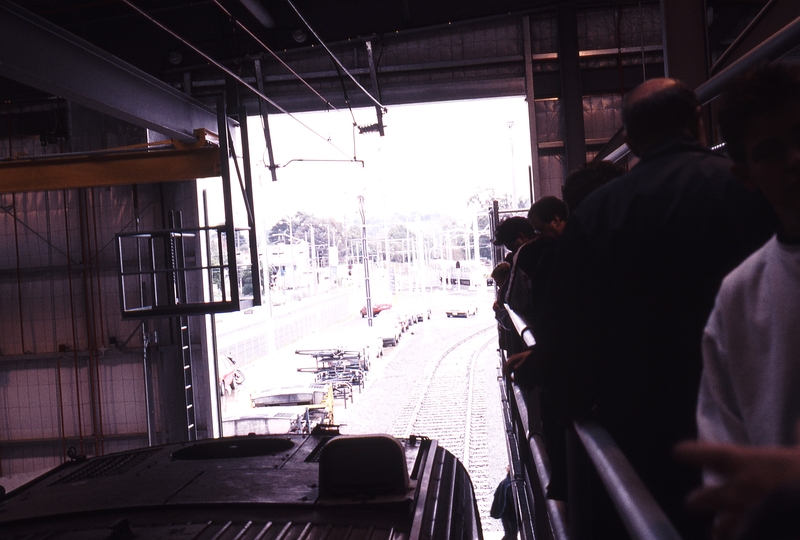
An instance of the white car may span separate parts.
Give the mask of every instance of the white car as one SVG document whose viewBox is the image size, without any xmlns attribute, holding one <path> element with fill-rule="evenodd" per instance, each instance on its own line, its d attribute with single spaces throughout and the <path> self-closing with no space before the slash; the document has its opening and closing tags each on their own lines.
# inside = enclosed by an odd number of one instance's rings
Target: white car
<svg viewBox="0 0 800 540">
<path fill-rule="evenodd" d="M 401 318 L 395 313 L 390 310 L 383 313 L 381 317 L 373 320 L 373 328 L 377 334 L 382 340 L 383 346 L 396 346 L 399 341 L 404 328 Z"/>
<path fill-rule="evenodd" d="M 337 341 L 342 349 L 363 351 L 367 366 L 376 359 L 383 355 L 383 344 L 384 342 L 375 327 L 377 319 L 374 319 L 372 329 L 364 324 L 364 327 L 340 336 Z"/>
<path fill-rule="evenodd" d="M 453 317 L 461 317 L 466 318 L 477 313 L 477 305 L 471 304 L 461 304 L 450 308 L 446 310 L 446 314 L 448 318 Z"/>
</svg>

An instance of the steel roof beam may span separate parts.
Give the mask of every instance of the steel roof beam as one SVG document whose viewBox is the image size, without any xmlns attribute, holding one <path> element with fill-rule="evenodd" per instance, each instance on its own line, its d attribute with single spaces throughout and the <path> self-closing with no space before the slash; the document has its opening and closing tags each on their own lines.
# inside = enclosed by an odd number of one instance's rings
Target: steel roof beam
<svg viewBox="0 0 800 540">
<path fill-rule="evenodd" d="M 104 113 L 182 141 L 195 140 L 194 129 L 203 128 L 213 132 L 217 131 L 216 114 L 197 101 L 104 51 L 8 1 L 0 0 L 0 75 L 35 88 L 75 102 Z"/>
</svg>

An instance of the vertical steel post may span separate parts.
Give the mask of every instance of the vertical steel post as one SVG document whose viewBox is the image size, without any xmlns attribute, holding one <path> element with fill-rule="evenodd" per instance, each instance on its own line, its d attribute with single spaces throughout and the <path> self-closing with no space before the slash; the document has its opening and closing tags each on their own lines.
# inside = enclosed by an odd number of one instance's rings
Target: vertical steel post
<svg viewBox="0 0 800 540">
<path fill-rule="evenodd" d="M 574 6 L 558 7 L 559 60 L 561 79 L 561 104 L 565 128 L 566 175 L 575 170 L 586 163 L 585 131 L 583 113 L 582 89 L 579 56 L 577 10 Z M 559 196 L 562 179 L 558 186 L 549 186 L 549 192 L 544 194 Z"/>
<path fill-rule="evenodd" d="M 275 164 L 268 119 L 268 111 L 263 99 L 259 97 L 258 101 L 259 105 L 259 109 L 262 119 L 266 146 L 268 151 L 269 165 L 272 181 L 277 181 L 276 171 L 277 167 Z M 255 60 L 254 63 L 256 78 L 257 88 L 262 95 L 264 93 L 263 82 L 263 78 L 261 68 L 260 60 Z"/>
<path fill-rule="evenodd" d="M 238 306 L 240 301 L 240 297 L 238 285 L 238 272 L 236 255 L 234 219 L 229 159 L 228 130 L 228 120 L 224 100 L 220 98 L 217 104 L 217 114 L 219 134 L 220 154 L 220 162 L 225 214 L 225 232 L 227 252 L 227 265 L 229 278 L 231 302 Z M 226 265 L 222 265 L 221 281 L 225 281 L 224 270 Z"/>
<path fill-rule="evenodd" d="M 258 247 L 257 222 L 255 213 L 254 192 L 252 178 L 252 171 L 250 159 L 249 134 L 247 127 L 247 115 L 246 108 L 240 107 L 234 111 L 238 116 L 242 139 L 242 152 L 244 179 L 244 186 L 246 198 L 245 202 L 248 206 L 249 230 L 249 246 L 251 270 L 251 281 L 253 292 L 253 305 L 258 306 L 262 305 L 260 261 Z"/>
<path fill-rule="evenodd" d="M 218 363 L 219 359 L 216 323 L 216 316 L 213 312 L 210 316 L 210 323 L 212 346 L 212 355 L 215 395 L 215 406 L 217 414 L 217 427 L 219 436 L 223 436 L 222 408 L 221 404 L 219 368 Z M 202 192 L 203 205 L 204 227 L 209 228 L 208 197 L 205 188 Z M 205 244 L 208 262 L 210 267 L 211 256 L 210 231 L 206 229 L 205 234 Z M 209 269 L 207 276 L 209 290 L 213 299 L 213 271 Z"/>
<path fill-rule="evenodd" d="M 372 328 L 373 322 L 373 315 L 371 303 L 370 278 L 369 275 L 369 264 L 367 254 L 366 227 L 364 204 L 364 195 L 358 195 L 359 211 L 362 224 L 362 257 L 365 275 L 366 301 L 366 309 L 368 320 L 368 326 Z"/>
<path fill-rule="evenodd" d="M 365 43 L 367 52 L 372 88 L 376 98 L 380 101 L 381 98 L 377 78 L 377 69 L 374 63 L 372 43 L 369 39 Z M 379 105 L 375 105 L 378 129 L 380 136 L 384 136 L 384 127 L 382 119 L 383 117 L 383 110 Z"/>
</svg>

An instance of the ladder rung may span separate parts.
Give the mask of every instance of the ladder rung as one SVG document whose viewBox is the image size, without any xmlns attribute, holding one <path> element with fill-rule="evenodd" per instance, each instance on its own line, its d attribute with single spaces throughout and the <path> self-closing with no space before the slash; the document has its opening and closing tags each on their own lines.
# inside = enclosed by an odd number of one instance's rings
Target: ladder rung
<svg viewBox="0 0 800 540">
<path fill-rule="evenodd" d="M 186 365 L 184 365 L 184 370 L 190 369 L 192 367 L 188 364 Z"/>
<path fill-rule="evenodd" d="M 193 408 L 193 404 L 189 404 L 188 406 L 187 404 L 187 410 Z"/>
<path fill-rule="evenodd" d="M 181 328 L 181 330 L 187 330 L 188 328 L 188 326 L 184 325 L 182 325 Z"/>
<path fill-rule="evenodd" d="M 192 385 L 190 384 L 185 386 L 185 390 L 188 390 L 192 388 Z"/>
<path fill-rule="evenodd" d="M 196 426 L 193 424 L 191 424 L 187 426 L 189 430 L 190 429 L 192 429 Z"/>
<path fill-rule="evenodd" d="M 183 351 L 184 350 L 186 350 L 190 347 L 187 345 L 186 345 L 182 346 Z"/>
</svg>

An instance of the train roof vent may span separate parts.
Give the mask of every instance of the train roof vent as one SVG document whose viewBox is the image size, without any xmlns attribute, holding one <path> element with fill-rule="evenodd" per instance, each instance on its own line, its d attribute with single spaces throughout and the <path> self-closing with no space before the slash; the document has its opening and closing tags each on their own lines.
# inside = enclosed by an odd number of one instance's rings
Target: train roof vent
<svg viewBox="0 0 800 540">
<path fill-rule="evenodd" d="M 114 455 L 106 457 L 99 457 L 91 459 L 83 466 L 55 482 L 49 485 L 67 484 L 97 478 L 115 475 L 123 474 L 144 461 L 150 456 L 159 451 L 150 449 L 136 452 L 131 452 L 119 455 Z"/>
<path fill-rule="evenodd" d="M 175 460 L 196 460 L 242 458 L 267 456 L 286 451 L 294 446 L 294 442 L 288 439 L 278 438 L 226 438 L 191 445 L 176 451 L 172 453 L 171 458 Z"/>
<path fill-rule="evenodd" d="M 322 448 L 319 464 L 319 489 L 321 497 L 373 497 L 383 495 L 405 495 L 408 489 L 409 481 L 404 452 L 402 445 L 396 438 L 386 435 L 358 436 L 335 437 Z"/>
</svg>

